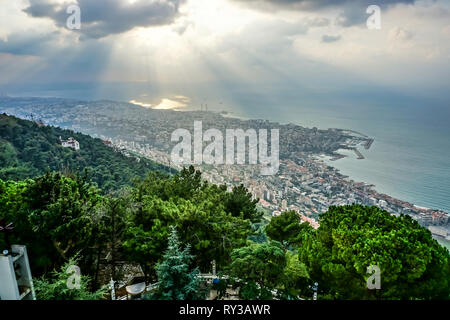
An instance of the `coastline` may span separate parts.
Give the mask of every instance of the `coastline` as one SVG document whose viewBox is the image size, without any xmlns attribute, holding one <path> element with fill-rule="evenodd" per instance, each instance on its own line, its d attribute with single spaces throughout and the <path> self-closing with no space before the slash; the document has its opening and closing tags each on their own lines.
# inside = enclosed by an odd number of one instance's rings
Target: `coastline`
<svg viewBox="0 0 450 320">
<path fill-rule="evenodd" d="M 382 185 L 381 187 L 368 181 L 363 181 L 354 177 L 351 173 L 343 173 L 341 169 L 336 164 L 342 159 L 347 158 L 351 155 L 342 154 L 339 158 L 335 157 L 331 157 L 326 155 L 321 155 L 320 159 L 335 169 L 348 180 L 354 181 L 356 183 L 363 183 L 369 185 L 371 185 L 375 192 L 379 194 L 388 195 L 399 200 L 409 204 L 419 210 L 424 211 L 442 211 L 448 213 L 450 213 L 444 209 L 426 206 L 410 201 L 406 200 L 402 200 L 401 197 L 394 196 L 390 192 L 382 191 Z M 341 149 L 336 152 L 342 152 L 346 150 L 346 149 Z M 349 153 L 352 153 L 353 149 L 351 150 L 347 149 Z"/>
<path fill-rule="evenodd" d="M 355 130 L 345 129 L 321 129 L 304 127 L 296 121 L 284 121 L 279 119 L 263 120 L 257 116 L 250 119 L 233 113 L 193 111 L 169 111 L 160 119 L 162 113 L 147 113 L 143 107 L 129 110 L 124 109 L 123 103 L 111 101 L 86 102 L 91 108 L 70 107 L 77 102 L 69 101 L 58 102 L 58 107 L 40 100 L 38 104 L 31 99 L 19 107 L 6 106 L 7 111 L 24 116 L 29 115 L 30 111 L 48 123 L 100 137 L 127 149 L 133 150 L 162 164 L 171 148 L 164 142 L 170 139 L 170 132 L 176 128 L 189 127 L 199 116 L 206 123 L 221 129 L 231 125 L 245 127 L 252 126 L 283 126 L 286 131 L 282 140 L 283 146 L 290 146 L 289 151 L 280 158 L 282 163 L 280 175 L 272 179 L 255 176 L 252 170 L 237 167 L 224 169 L 223 167 L 209 168 L 205 173 L 213 182 L 235 184 L 248 180 L 248 188 L 256 198 L 265 200 L 271 209 L 278 210 L 282 207 L 290 207 L 315 218 L 330 206 L 357 203 L 377 206 L 394 214 L 408 214 L 425 226 L 447 224 L 449 219 L 447 212 L 426 209 L 435 207 L 405 198 L 387 190 L 373 178 L 380 174 L 386 174 L 375 165 L 370 170 L 369 179 L 360 179 L 353 173 L 354 169 L 367 167 L 381 150 L 371 150 L 380 146 L 377 137 L 371 138 L 369 134 L 362 134 L 360 129 Z M 296 141 L 308 142 L 307 149 L 297 149 Z M 352 171 L 341 169 L 341 163 L 350 162 Z M 366 157 L 361 157 L 355 151 L 359 147 Z M 111 123 L 115 123 L 118 130 L 110 129 Z M 401 189 L 404 184 L 396 183 L 397 189 Z M 331 161 L 338 155 L 341 161 Z M 402 163 L 397 163 L 395 169 L 401 168 Z M 146 133 L 136 136 L 139 131 Z M 342 153 L 349 155 L 343 158 Z M 96 114 L 102 114 L 101 119 Z M 63 118 L 69 121 L 57 120 Z M 147 125 L 150 120 L 152 125 Z"/>
<path fill-rule="evenodd" d="M 443 238 L 434 237 L 432 237 L 436 240 L 444 247 L 446 247 L 450 252 L 450 242 L 449 240 L 441 239 Z"/>
</svg>

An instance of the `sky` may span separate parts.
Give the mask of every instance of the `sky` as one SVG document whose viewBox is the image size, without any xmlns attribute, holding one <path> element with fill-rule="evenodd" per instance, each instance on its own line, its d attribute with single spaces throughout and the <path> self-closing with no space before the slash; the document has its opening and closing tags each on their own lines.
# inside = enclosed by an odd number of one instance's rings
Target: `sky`
<svg viewBox="0 0 450 320">
<path fill-rule="evenodd" d="M 382 0 L 143 0 L 0 0 L 0 92 L 23 94 L 67 95 L 80 98 L 107 98 L 132 102 L 148 107 L 163 109 L 193 108 L 205 103 L 218 108 L 233 105 L 244 108 L 255 96 L 276 105 L 281 100 L 312 105 L 355 103 L 372 103 L 392 99 L 399 102 L 429 101 L 441 108 L 450 108 L 450 0 Z M 81 11 L 81 29 L 73 30 L 67 29 L 67 6 L 77 4 Z M 365 11 L 370 4 L 380 6 L 381 30 L 368 29 L 366 22 L 370 15 Z"/>
</svg>

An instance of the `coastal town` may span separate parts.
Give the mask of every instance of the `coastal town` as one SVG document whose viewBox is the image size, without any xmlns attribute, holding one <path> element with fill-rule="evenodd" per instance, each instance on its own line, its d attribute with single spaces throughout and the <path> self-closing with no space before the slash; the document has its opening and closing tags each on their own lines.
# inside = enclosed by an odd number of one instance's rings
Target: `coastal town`
<svg viewBox="0 0 450 320">
<path fill-rule="evenodd" d="M 274 217 L 287 210 L 293 210 L 299 213 L 303 221 L 308 222 L 316 229 L 319 225 L 317 221 L 320 213 L 327 211 L 330 206 L 336 206 L 354 204 L 375 205 L 395 215 L 407 214 L 424 226 L 428 227 L 432 233 L 446 240 L 450 240 L 450 216 L 446 211 L 423 208 L 376 191 L 373 185 L 362 182 L 356 182 L 343 175 L 336 169 L 330 166 L 319 156 L 310 156 L 306 154 L 294 160 L 281 160 L 279 174 L 272 176 L 260 176 L 258 165 L 222 165 L 218 166 L 204 165 L 196 166 L 202 171 L 204 179 L 215 184 L 226 184 L 229 188 L 242 184 L 252 193 L 254 199 L 258 199 L 261 206 L 271 211 Z M 169 154 L 138 143 L 112 139 L 114 146 L 126 153 L 128 149 L 154 160 L 172 166 Z"/>
<path fill-rule="evenodd" d="M 442 210 L 423 208 L 378 192 L 374 185 L 353 181 L 330 165 L 330 161 L 337 161 L 345 156 L 339 150 L 352 150 L 357 158 L 364 162 L 364 151 L 370 148 L 375 140 L 361 133 L 344 129 L 330 129 L 306 128 L 293 124 L 281 124 L 265 120 L 244 120 L 225 116 L 218 112 L 192 111 L 154 110 L 127 103 L 108 101 L 86 102 L 61 99 L 44 99 L 23 98 L 8 102 L 4 100 L 0 104 L 0 111 L 24 118 L 32 117 L 44 123 L 82 132 L 101 139 L 108 145 L 130 156 L 143 156 L 177 169 L 181 169 L 180 165 L 174 164 L 171 160 L 170 152 L 176 143 L 170 141 L 173 130 L 183 128 L 192 132 L 194 121 L 202 121 L 204 129 L 213 128 L 223 132 L 227 129 L 280 129 L 280 165 L 277 174 L 266 176 L 260 174 L 259 165 L 209 165 L 203 164 L 195 166 L 201 170 L 205 179 L 212 183 L 226 185 L 230 188 L 242 184 L 252 193 L 254 199 L 259 199 L 260 206 L 275 216 L 286 210 L 293 210 L 299 213 L 302 220 L 317 228 L 319 214 L 327 211 L 330 206 L 338 206 L 352 203 L 378 206 L 394 215 L 407 214 L 431 231 L 439 239 L 450 240 L 450 214 Z"/>
</svg>

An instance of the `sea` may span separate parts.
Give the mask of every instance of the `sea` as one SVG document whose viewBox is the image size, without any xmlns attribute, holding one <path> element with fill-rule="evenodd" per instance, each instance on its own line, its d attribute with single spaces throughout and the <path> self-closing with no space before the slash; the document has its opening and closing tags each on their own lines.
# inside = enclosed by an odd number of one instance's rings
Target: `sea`
<svg viewBox="0 0 450 320">
<path fill-rule="evenodd" d="M 366 158 L 360 161 L 352 151 L 340 151 L 348 157 L 336 161 L 327 161 L 331 165 L 340 170 L 342 174 L 347 175 L 351 179 L 368 183 L 375 185 L 377 191 L 409 202 L 421 207 L 444 210 L 450 213 L 450 125 L 429 124 L 419 118 L 406 121 L 375 112 L 371 113 L 333 112 L 325 113 L 306 110 L 302 114 L 292 115 L 288 118 L 280 113 L 278 117 L 281 122 L 292 122 L 310 127 L 315 126 L 321 128 L 339 128 L 355 130 L 375 139 L 369 150 L 358 148 Z"/>
<path fill-rule="evenodd" d="M 375 190 L 424 208 L 440 209 L 450 213 L 450 112 L 446 110 L 419 109 L 406 107 L 392 108 L 387 107 L 381 108 L 373 106 L 331 106 L 313 107 L 293 106 L 279 107 L 274 110 L 261 108 L 261 104 L 257 112 L 244 110 L 237 112 L 246 118 L 257 118 L 268 119 L 282 123 L 293 123 L 308 127 L 316 127 L 320 129 L 334 128 L 351 129 L 371 137 L 374 141 L 369 150 L 359 148 L 365 159 L 359 160 L 352 151 L 340 150 L 346 157 L 336 161 L 325 160 L 332 166 L 351 179 L 375 185 Z"/>
</svg>

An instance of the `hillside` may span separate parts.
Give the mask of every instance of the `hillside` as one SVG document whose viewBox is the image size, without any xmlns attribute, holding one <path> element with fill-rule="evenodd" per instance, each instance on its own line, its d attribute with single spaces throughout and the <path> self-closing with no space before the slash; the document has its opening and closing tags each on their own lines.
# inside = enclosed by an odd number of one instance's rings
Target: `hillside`
<svg viewBox="0 0 450 320">
<path fill-rule="evenodd" d="M 80 133 L 49 126 L 39 126 L 34 122 L 17 118 L 3 114 L 0 114 L 0 180 L 21 180 L 35 177 L 44 173 L 48 170 L 53 171 L 61 171 L 75 173 L 83 173 L 86 168 L 92 181 L 97 183 L 105 192 L 117 189 L 129 184 L 134 177 L 143 177 L 150 171 L 163 171 L 168 172 L 168 167 L 143 158 L 139 160 L 133 157 L 128 157 L 105 145 L 102 141 Z M 74 138 L 80 143 L 80 150 L 62 147 L 59 138 L 63 139 Z"/>
</svg>

